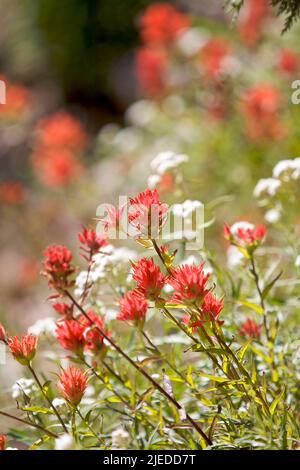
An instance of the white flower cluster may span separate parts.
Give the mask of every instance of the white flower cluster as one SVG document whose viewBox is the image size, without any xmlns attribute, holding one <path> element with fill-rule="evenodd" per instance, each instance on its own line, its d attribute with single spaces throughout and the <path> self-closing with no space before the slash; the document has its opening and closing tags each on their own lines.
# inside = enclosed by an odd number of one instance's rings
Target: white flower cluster
<svg viewBox="0 0 300 470">
<path fill-rule="evenodd" d="M 36 390 L 36 386 L 33 379 L 21 378 L 19 380 L 14 383 L 11 390 L 12 392 L 12 398 L 16 400 L 24 396 L 22 395 L 24 394 L 30 396 Z"/>
<path fill-rule="evenodd" d="M 203 203 L 197 200 L 187 200 L 180 204 L 174 204 L 171 208 L 171 212 L 174 217 L 174 229 L 173 237 L 176 239 L 180 239 L 184 238 L 188 240 L 193 240 L 197 235 L 200 227 L 196 225 L 200 223 L 198 222 L 203 222 Z"/>
<path fill-rule="evenodd" d="M 154 173 L 149 176 L 148 181 L 148 187 L 153 190 L 161 180 L 163 175 L 168 171 L 173 170 L 177 168 L 184 163 L 189 162 L 189 157 L 184 154 L 178 154 L 174 152 L 170 151 L 160 152 L 152 161 L 151 164 L 151 168 Z"/>
<path fill-rule="evenodd" d="M 106 280 L 107 276 L 117 277 L 124 274 L 127 277 L 129 270 L 129 262 L 137 259 L 137 254 L 134 250 L 130 250 L 125 247 L 117 248 L 112 245 L 108 245 L 103 248 L 101 253 L 97 254 L 92 258 L 94 262 L 90 271 L 89 278 L 89 282 L 96 283 Z M 88 272 L 86 271 L 81 271 L 76 279 L 76 283 L 75 296 L 80 297 L 85 289 Z"/>
<path fill-rule="evenodd" d="M 28 334 L 32 334 L 36 336 L 39 336 L 43 334 L 55 335 L 56 325 L 56 321 L 55 319 L 51 317 L 46 317 L 48 318 L 43 318 L 38 320 L 32 325 L 28 328 Z"/>
<path fill-rule="evenodd" d="M 254 197 L 260 200 L 260 204 L 263 206 L 269 206 L 269 210 L 265 214 L 266 221 L 270 223 L 275 223 L 280 221 L 282 209 L 280 201 L 275 199 L 278 195 L 283 184 L 290 184 L 290 183 L 300 179 L 300 158 L 296 158 L 294 159 L 286 159 L 278 162 L 273 169 L 272 177 L 259 180 L 254 190 Z"/>
<path fill-rule="evenodd" d="M 114 431 L 113 431 L 111 436 L 112 438 L 112 448 L 113 450 L 128 449 L 129 442 L 130 440 L 130 436 L 128 432 L 122 428 L 119 428 Z"/>
</svg>

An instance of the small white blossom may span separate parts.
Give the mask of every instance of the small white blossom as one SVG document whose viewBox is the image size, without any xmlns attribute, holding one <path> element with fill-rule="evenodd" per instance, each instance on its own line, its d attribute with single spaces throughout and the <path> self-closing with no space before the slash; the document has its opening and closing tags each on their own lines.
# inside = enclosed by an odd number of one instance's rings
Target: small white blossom
<svg viewBox="0 0 300 470">
<path fill-rule="evenodd" d="M 277 179 L 273 178 L 266 178 L 258 181 L 253 193 L 256 198 L 259 198 L 263 196 L 267 196 L 274 197 L 276 194 L 281 185 L 281 181 Z"/>
<path fill-rule="evenodd" d="M 205 43 L 206 43 L 207 39 L 203 33 L 197 28 L 190 28 L 184 32 L 180 35 L 177 41 L 177 45 L 180 50 L 185 56 L 190 57 L 198 53 Z"/>
<path fill-rule="evenodd" d="M 21 378 L 13 384 L 12 389 L 12 397 L 13 399 L 17 399 L 23 396 L 23 393 L 29 396 L 34 392 L 35 387 L 34 380 L 32 379 Z"/>
<path fill-rule="evenodd" d="M 34 335 L 39 336 L 42 334 L 47 334 L 54 335 L 55 333 L 56 327 L 56 323 L 55 319 L 51 317 L 46 317 L 48 318 L 43 318 L 36 321 L 33 325 L 28 328 L 28 333 Z"/>
<path fill-rule="evenodd" d="M 126 117 L 133 125 L 142 127 L 146 126 L 152 122 L 156 118 L 158 111 L 157 107 L 152 101 L 148 100 L 141 100 L 132 104 L 128 109 L 126 113 Z"/>
<path fill-rule="evenodd" d="M 149 189 L 155 189 L 158 184 L 161 180 L 161 176 L 156 174 L 155 174 L 148 176 L 147 184 Z"/>
<path fill-rule="evenodd" d="M 61 398 L 57 398 L 53 399 L 53 402 L 52 402 L 55 408 L 60 408 L 64 407 L 67 403 L 65 399 Z"/>
<path fill-rule="evenodd" d="M 175 168 L 181 165 L 181 164 L 189 161 L 189 157 L 184 154 L 178 154 L 174 152 L 170 151 L 166 151 L 160 153 L 152 160 L 151 165 L 152 170 L 159 175 L 163 174 L 167 171 Z"/>
<path fill-rule="evenodd" d="M 296 267 L 300 267 L 300 255 L 298 255 L 295 261 L 295 265 Z"/>
<path fill-rule="evenodd" d="M 277 163 L 273 170 L 273 177 L 282 179 L 284 181 L 289 182 L 291 178 L 292 179 L 296 179 L 300 178 L 300 158 L 295 158 L 297 159 L 293 159 L 283 160 Z"/>
<path fill-rule="evenodd" d="M 272 208 L 266 212 L 264 217 L 267 222 L 271 224 L 276 223 L 280 220 L 281 216 L 280 210 L 276 208 Z"/>
<path fill-rule="evenodd" d="M 120 428 L 112 432 L 112 449 L 124 449 L 128 448 L 129 444 L 130 436 L 128 432 L 122 428 Z"/>
<path fill-rule="evenodd" d="M 75 445 L 74 440 L 72 436 L 68 434 L 63 434 L 55 440 L 55 450 L 70 450 L 74 449 Z"/>
<path fill-rule="evenodd" d="M 230 269 L 232 269 L 242 264 L 242 262 L 244 258 L 243 254 L 240 251 L 236 246 L 229 246 L 228 250 L 227 251 L 227 264 Z"/>
</svg>

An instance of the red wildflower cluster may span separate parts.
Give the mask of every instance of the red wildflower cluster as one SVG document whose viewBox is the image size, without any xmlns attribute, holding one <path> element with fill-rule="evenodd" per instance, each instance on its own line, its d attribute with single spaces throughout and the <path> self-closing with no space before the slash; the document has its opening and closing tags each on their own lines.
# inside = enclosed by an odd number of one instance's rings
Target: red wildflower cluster
<svg viewBox="0 0 300 470">
<path fill-rule="evenodd" d="M 153 300 L 157 299 L 161 291 L 165 284 L 166 280 L 165 276 L 162 273 L 159 266 L 155 265 L 152 257 L 151 259 L 145 258 L 141 258 L 138 262 L 133 264 L 133 278 L 137 283 L 137 289 L 146 299 Z"/>
<path fill-rule="evenodd" d="M 243 42 L 249 46 L 255 45 L 261 38 L 266 17 L 267 17 L 269 9 L 268 6 L 268 0 L 246 0 L 245 5 L 241 12 L 240 18 L 239 29 L 239 33 L 241 38 Z"/>
<path fill-rule="evenodd" d="M 0 435 L 0 451 L 1 451 L 5 450 L 5 446 L 7 438 L 5 435 Z"/>
<path fill-rule="evenodd" d="M 13 84 L 8 81 L 6 77 L 1 76 L 0 78 L 5 85 L 5 89 L 6 103 L 0 105 L 0 119 L 11 120 L 18 120 L 22 118 L 25 114 L 29 108 L 30 100 L 29 92 L 27 88 L 22 85 L 18 84 Z"/>
<path fill-rule="evenodd" d="M 289 76 L 292 75 L 296 74 L 299 69 L 299 58 L 298 56 L 293 50 L 284 48 L 279 51 L 278 62 L 278 67 L 279 71 Z"/>
<path fill-rule="evenodd" d="M 173 43 L 180 34 L 190 26 L 190 21 L 187 15 L 177 10 L 174 6 L 167 3 L 159 3 L 150 5 L 142 16 L 140 22 L 140 33 L 145 44 L 152 46 L 167 46 Z"/>
<path fill-rule="evenodd" d="M 279 92 L 273 85 L 263 84 L 250 88 L 245 94 L 241 103 L 241 108 L 246 121 L 246 132 L 250 139 L 257 141 L 268 139 L 279 140 L 283 135 L 283 129 L 278 114 L 280 109 L 281 99 Z"/>
<path fill-rule="evenodd" d="M 175 292 L 172 298 L 172 302 L 177 303 L 187 303 L 201 305 L 205 297 L 209 291 L 207 285 L 210 275 L 205 273 L 203 263 L 199 266 L 186 264 L 171 270 L 173 275 L 169 277 L 169 284 L 174 288 Z"/>
<path fill-rule="evenodd" d="M 123 208 L 116 209 L 113 205 L 107 205 L 106 210 L 106 216 L 103 218 L 99 218 L 99 220 L 102 224 L 104 229 L 106 232 L 110 229 L 114 229 L 117 233 L 120 227 L 121 219 L 123 212 Z"/>
<path fill-rule="evenodd" d="M 209 322 L 216 321 L 221 326 L 224 322 L 218 319 L 224 307 L 222 300 L 218 299 L 209 291 L 205 296 L 202 304 L 199 308 L 199 312 L 196 320 L 195 318 L 191 319 L 188 315 L 185 317 L 184 321 L 189 324 L 190 327 L 194 328 L 199 327 L 201 328 L 205 322 Z"/>
<path fill-rule="evenodd" d="M 226 39 L 222 38 L 213 38 L 206 43 L 201 50 L 200 56 L 200 60 L 204 75 L 206 78 L 214 80 L 219 79 L 226 70 L 226 64 L 231 56 L 231 49 L 229 44 Z"/>
<path fill-rule="evenodd" d="M 54 305 L 53 303 L 53 308 L 58 314 L 63 316 L 67 319 L 71 319 L 73 316 L 73 304 L 71 305 L 64 303 L 55 303 Z"/>
<path fill-rule="evenodd" d="M 23 202 L 25 197 L 25 189 L 22 183 L 15 181 L 6 181 L 0 183 L 0 204 L 6 204 L 8 205 L 19 204 Z M 1 110 L 1 105 L 0 108 Z"/>
<path fill-rule="evenodd" d="M 258 339 L 260 338 L 262 327 L 262 325 L 258 325 L 255 321 L 251 319 L 247 319 L 243 324 L 240 329 L 239 333 L 241 336 L 253 338 Z"/>
<path fill-rule="evenodd" d="M 231 244 L 252 249 L 257 247 L 263 241 L 265 237 L 267 232 L 267 228 L 263 225 L 259 225 L 255 226 L 244 222 L 239 223 L 231 227 L 225 224 L 224 230 L 224 234 L 225 238 L 229 240 Z"/>
<path fill-rule="evenodd" d="M 95 230 L 91 229 L 87 229 L 83 227 L 81 232 L 78 234 L 78 238 L 81 244 L 82 244 L 81 248 L 83 252 L 87 253 L 90 256 L 83 255 L 85 259 L 89 260 L 92 256 L 100 251 L 103 247 L 107 246 L 107 239 L 105 236 L 96 234 Z"/>
<path fill-rule="evenodd" d="M 77 406 L 80 402 L 84 394 L 87 387 L 88 379 L 87 375 L 78 368 L 71 366 L 67 370 L 62 370 L 59 376 L 59 381 L 57 386 L 60 391 L 65 399 L 74 406 Z"/>
<path fill-rule="evenodd" d="M 132 321 L 136 323 L 141 323 L 144 321 L 147 311 L 148 307 L 148 303 L 138 291 L 134 290 L 127 293 L 124 298 L 120 300 L 119 305 L 120 303 L 120 311 L 117 318 L 122 321 Z"/>
<path fill-rule="evenodd" d="M 78 159 L 78 153 L 82 153 L 86 147 L 87 138 L 80 122 L 68 113 L 64 111 L 58 111 L 51 116 L 41 119 L 36 128 L 36 138 L 34 144 L 34 151 L 32 157 L 32 164 L 38 176 L 45 185 L 52 187 L 57 187 L 66 185 L 71 183 L 81 175 L 83 168 Z"/>
<path fill-rule="evenodd" d="M 104 319 L 95 314 L 93 311 L 88 311 L 87 314 L 89 319 L 82 315 L 79 319 L 79 321 L 84 328 L 85 350 L 92 352 L 102 351 L 104 346 L 104 337 L 97 328 L 97 327 L 107 335 L 110 334 L 105 330 Z"/>
<path fill-rule="evenodd" d="M 130 235 L 137 236 L 141 238 L 155 238 L 161 229 L 166 219 L 166 215 L 168 210 L 168 205 L 164 203 L 160 202 L 158 193 L 156 189 L 154 190 L 147 189 L 147 190 L 141 193 L 135 198 L 131 198 L 128 210 L 129 231 Z M 131 232 L 133 228 L 133 234 Z"/>
<path fill-rule="evenodd" d="M 35 355 L 38 341 L 38 337 L 30 334 L 26 334 L 19 338 L 17 336 L 9 337 L 8 342 L 9 349 L 13 356 L 17 361 L 23 365 L 28 365 L 34 357 Z"/>
<path fill-rule="evenodd" d="M 138 80 L 143 92 L 151 96 L 156 97 L 161 96 L 166 91 L 167 85 L 168 57 L 165 51 L 160 49 L 148 48 L 144 47 L 139 49 L 136 55 L 136 72 Z"/>
<path fill-rule="evenodd" d="M 62 347 L 67 350 L 71 351 L 79 355 L 81 355 L 83 351 L 85 344 L 84 331 L 85 333 L 85 326 L 79 322 L 75 320 L 67 320 L 57 324 L 56 335 L 57 339 Z"/>
<path fill-rule="evenodd" d="M 44 263 L 44 270 L 42 274 L 49 279 L 48 280 L 49 287 L 54 288 L 59 290 L 68 288 L 73 286 L 74 282 L 69 279 L 71 275 L 75 272 L 75 267 L 71 264 L 72 260 L 72 255 L 71 251 L 64 246 L 58 245 L 54 245 L 47 248 L 44 253 L 45 260 Z"/>
</svg>

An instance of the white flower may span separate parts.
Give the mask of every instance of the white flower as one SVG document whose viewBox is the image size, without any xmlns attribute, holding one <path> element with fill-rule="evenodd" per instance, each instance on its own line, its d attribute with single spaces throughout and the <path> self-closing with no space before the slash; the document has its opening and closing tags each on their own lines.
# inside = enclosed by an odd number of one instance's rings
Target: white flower
<svg viewBox="0 0 300 470">
<path fill-rule="evenodd" d="M 280 210 L 277 208 L 272 208 L 266 212 L 264 217 L 267 222 L 271 224 L 276 223 L 280 220 L 281 216 Z"/>
<path fill-rule="evenodd" d="M 296 159 L 283 160 L 277 163 L 273 170 L 273 177 L 282 179 L 284 181 L 289 182 L 291 178 L 292 179 L 296 179 L 300 178 L 300 158 L 296 158 Z"/>
<path fill-rule="evenodd" d="M 189 161 L 189 157 L 184 154 L 177 154 L 171 151 L 166 151 L 160 153 L 152 160 L 151 165 L 152 170 L 159 175 L 163 174 L 168 170 L 175 168 L 181 165 L 181 164 Z"/>
<path fill-rule="evenodd" d="M 170 209 L 170 210 L 174 217 L 174 230 L 173 235 L 174 239 L 180 239 L 184 238 L 188 240 L 193 240 L 198 234 L 199 228 L 198 224 L 203 221 L 203 205 L 200 201 L 194 200 L 187 200 L 180 204 L 174 204 Z"/>
<path fill-rule="evenodd" d="M 64 434 L 60 436 L 55 440 L 55 450 L 70 450 L 74 449 L 75 446 L 73 445 L 75 444 L 73 438 L 70 434 Z"/>
<path fill-rule="evenodd" d="M 295 261 L 295 265 L 296 267 L 300 267 L 300 255 L 298 255 Z"/>
<path fill-rule="evenodd" d="M 148 100 L 141 100 L 132 104 L 128 109 L 126 113 L 126 117 L 133 125 L 143 127 L 148 125 L 154 120 L 157 115 L 158 111 L 157 107 L 152 101 Z"/>
<path fill-rule="evenodd" d="M 121 151 L 126 153 L 130 153 L 136 150 L 140 144 L 141 142 L 141 138 L 140 131 L 136 128 L 132 127 L 128 127 L 119 131 L 115 136 L 113 140 L 113 144 Z"/>
<path fill-rule="evenodd" d="M 112 449 L 125 449 L 128 447 L 129 443 L 130 436 L 129 433 L 122 428 L 120 428 L 112 432 Z"/>
<path fill-rule="evenodd" d="M 13 399 L 17 399 L 23 396 L 23 392 L 24 393 L 28 396 L 30 396 L 33 392 L 35 387 L 34 380 L 32 379 L 21 378 L 13 384 L 12 389 L 12 397 Z"/>
<path fill-rule="evenodd" d="M 243 254 L 240 251 L 236 246 L 229 246 L 229 247 L 227 250 L 227 264 L 230 269 L 232 269 L 242 264 L 242 262 L 244 258 Z"/>
<path fill-rule="evenodd" d="M 199 29 L 200 28 L 190 28 L 184 32 L 180 35 L 177 41 L 177 45 L 181 52 L 188 57 L 190 57 L 198 53 L 205 43 L 206 43 L 207 39 Z"/>
<path fill-rule="evenodd" d="M 150 189 L 155 189 L 157 185 L 161 180 L 161 176 L 156 174 L 154 174 L 149 176 L 147 182 L 149 190 Z"/>
<path fill-rule="evenodd" d="M 274 197 L 276 194 L 278 190 L 281 185 L 281 181 L 277 179 L 273 178 L 266 178 L 258 181 L 253 193 L 255 197 L 259 198 L 265 195 L 272 197 Z"/>
<path fill-rule="evenodd" d="M 43 318 L 36 321 L 33 325 L 28 328 L 28 333 L 33 335 L 40 336 L 41 334 L 45 334 L 47 333 L 53 335 L 55 334 L 56 327 L 56 323 L 55 319 L 51 317 L 46 317 L 48 318 Z"/>
<path fill-rule="evenodd" d="M 67 403 L 65 399 L 61 398 L 55 398 L 52 403 L 53 403 L 54 407 L 56 408 L 60 408 L 64 407 Z"/>
</svg>

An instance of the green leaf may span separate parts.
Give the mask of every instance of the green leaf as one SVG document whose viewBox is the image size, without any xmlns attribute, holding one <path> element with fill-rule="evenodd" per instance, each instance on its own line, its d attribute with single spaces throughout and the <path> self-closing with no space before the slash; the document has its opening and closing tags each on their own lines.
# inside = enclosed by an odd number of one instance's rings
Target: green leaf
<svg viewBox="0 0 300 470">
<path fill-rule="evenodd" d="M 265 314 L 264 313 L 264 311 L 262 307 L 254 303 L 248 301 L 244 301 L 240 299 L 236 301 L 238 303 L 253 310 L 261 315 Z"/>
<path fill-rule="evenodd" d="M 199 374 L 200 376 L 211 380 L 217 382 L 221 383 L 228 382 L 228 380 L 227 378 L 223 378 L 221 377 L 208 374 L 202 372 L 198 372 L 198 376 Z"/>
<path fill-rule="evenodd" d="M 269 408 L 270 410 L 271 415 L 273 416 L 274 412 L 275 412 L 276 408 L 279 403 L 283 398 L 285 393 L 285 387 L 284 387 L 281 392 L 274 400 L 270 406 Z"/>
<path fill-rule="evenodd" d="M 53 410 L 47 408 L 35 406 L 31 407 L 27 407 L 21 408 L 23 411 L 36 413 L 47 414 L 54 414 Z"/>
<path fill-rule="evenodd" d="M 192 351 L 209 353 L 214 354 L 221 356 L 231 356 L 230 352 L 227 351 L 220 348 L 204 348 L 200 345 L 199 344 L 195 344 L 190 348 Z"/>
<path fill-rule="evenodd" d="M 239 350 L 237 354 L 240 362 L 242 362 L 242 361 L 247 350 L 252 340 L 250 339 L 251 340 L 247 341 L 245 345 Z"/>
<path fill-rule="evenodd" d="M 281 276 L 282 275 L 282 271 L 268 284 L 267 284 L 263 290 L 262 294 L 262 298 L 265 299 L 270 291 L 277 281 Z"/>
</svg>

